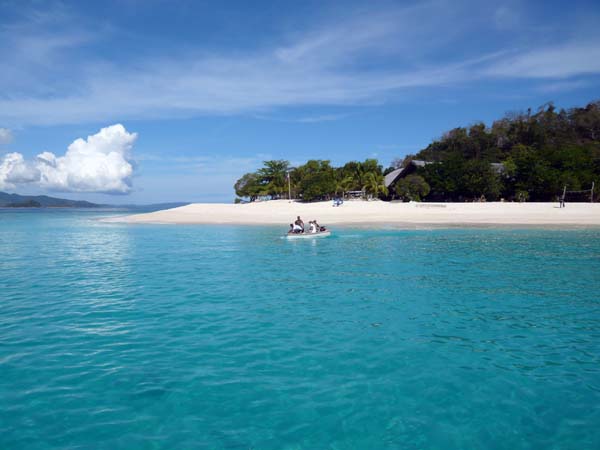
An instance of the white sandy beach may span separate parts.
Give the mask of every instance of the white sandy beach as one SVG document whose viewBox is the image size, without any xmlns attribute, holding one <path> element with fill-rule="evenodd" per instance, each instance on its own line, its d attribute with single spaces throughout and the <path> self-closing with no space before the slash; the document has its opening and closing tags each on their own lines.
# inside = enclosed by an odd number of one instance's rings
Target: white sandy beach
<svg viewBox="0 0 600 450">
<path fill-rule="evenodd" d="M 192 204 L 182 207 L 149 213 L 104 219 L 111 222 L 179 224 L 247 224 L 258 225 L 262 224 L 287 226 L 299 215 L 306 222 L 315 219 L 322 225 L 333 225 L 337 224 L 358 225 L 412 224 L 417 225 L 539 225 L 600 226 L 600 203 L 572 203 L 561 209 L 557 203 L 506 203 L 500 202 L 478 203 L 393 203 L 378 201 L 347 201 L 339 207 L 333 207 L 331 202 L 303 203 L 278 200 L 241 204 Z"/>
</svg>

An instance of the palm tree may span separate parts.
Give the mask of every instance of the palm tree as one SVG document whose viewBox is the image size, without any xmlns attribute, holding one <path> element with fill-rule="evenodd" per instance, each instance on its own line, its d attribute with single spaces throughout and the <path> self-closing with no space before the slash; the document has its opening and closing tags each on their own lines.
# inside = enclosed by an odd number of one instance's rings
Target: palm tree
<svg viewBox="0 0 600 450">
<path fill-rule="evenodd" d="M 338 176 L 335 180 L 335 195 L 344 194 L 344 193 L 352 188 L 354 181 L 353 177 L 351 176 L 342 177 Z"/>
<path fill-rule="evenodd" d="M 258 174 L 265 186 L 267 194 L 274 198 L 280 198 L 287 190 L 287 172 L 289 169 L 289 162 L 284 160 L 273 160 L 269 161 L 265 161 L 263 168 L 259 169 Z"/>
<path fill-rule="evenodd" d="M 372 172 L 367 172 L 364 177 L 364 181 L 363 190 L 369 194 L 370 196 L 379 197 L 379 194 L 386 195 L 388 194 L 388 190 L 385 184 L 385 180 L 383 175 Z"/>
</svg>

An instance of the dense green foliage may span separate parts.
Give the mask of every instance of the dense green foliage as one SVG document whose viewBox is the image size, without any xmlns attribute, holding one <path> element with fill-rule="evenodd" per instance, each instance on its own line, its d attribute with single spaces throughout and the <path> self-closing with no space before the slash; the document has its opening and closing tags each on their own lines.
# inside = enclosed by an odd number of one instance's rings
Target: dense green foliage
<svg viewBox="0 0 600 450">
<path fill-rule="evenodd" d="M 375 159 L 368 159 L 363 162 L 352 161 L 347 163 L 342 167 L 333 167 L 328 160 L 310 160 L 305 164 L 295 168 L 291 168 L 288 161 L 264 161 L 264 167 L 253 173 L 248 173 L 244 175 L 235 183 L 234 188 L 238 196 L 247 198 L 252 201 L 260 197 L 265 197 L 274 199 L 287 198 L 291 190 L 291 197 L 309 201 L 330 199 L 339 196 L 348 191 L 364 191 L 366 196 L 375 197 L 387 194 L 387 190 L 384 184 L 382 168 Z M 289 185 L 287 176 L 289 172 Z"/>
<path fill-rule="evenodd" d="M 557 111 L 551 103 L 544 105 L 535 113 L 510 114 L 487 127 L 482 123 L 452 130 L 416 154 L 393 160 L 392 166 L 384 171 L 376 159 L 368 159 L 362 162 L 352 161 L 341 167 L 333 167 L 328 160 L 311 160 L 299 167 L 291 168 L 288 160 L 265 161 L 264 167 L 253 173 L 246 174 L 235 183 L 235 191 L 238 196 L 254 200 L 260 197 L 273 198 L 287 198 L 289 189 L 291 197 L 308 201 L 329 199 L 349 191 L 363 191 L 366 197 L 397 198 L 408 200 L 441 200 L 468 201 L 478 199 L 496 200 L 502 198 L 509 200 L 551 201 L 556 199 L 566 185 L 568 191 L 589 190 L 592 184 L 600 182 L 600 100 L 584 107 Z M 404 171 L 404 177 L 388 190 L 384 183 L 384 175 L 397 168 L 409 166 L 413 160 L 426 161 L 425 166 L 421 162 L 416 171 Z"/>
<path fill-rule="evenodd" d="M 557 111 L 551 103 L 543 106 L 536 113 L 512 114 L 493 123 L 491 129 L 480 123 L 464 128 L 454 129 L 415 155 L 409 155 L 405 160 L 415 159 L 435 162 L 422 168 L 418 172 L 431 187 L 430 199 L 467 200 L 478 198 L 483 195 L 488 199 L 529 199 L 535 201 L 555 200 L 565 185 L 569 191 L 590 189 L 592 182 L 600 182 L 600 102 L 593 102 L 582 108 Z M 503 163 L 503 168 L 495 170 L 489 163 Z"/>
<path fill-rule="evenodd" d="M 430 186 L 422 176 L 412 174 L 400 180 L 396 183 L 395 190 L 396 193 L 400 198 L 410 200 L 419 201 L 428 195 L 430 191 Z"/>
</svg>

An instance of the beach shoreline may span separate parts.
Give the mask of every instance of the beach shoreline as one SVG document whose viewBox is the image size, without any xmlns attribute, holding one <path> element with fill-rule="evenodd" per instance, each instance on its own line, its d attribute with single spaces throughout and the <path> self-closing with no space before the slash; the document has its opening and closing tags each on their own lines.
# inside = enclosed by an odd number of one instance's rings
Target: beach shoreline
<svg viewBox="0 0 600 450">
<path fill-rule="evenodd" d="M 244 204 L 223 204 L 195 203 L 176 208 L 147 213 L 107 218 L 102 221 L 135 224 L 221 224 L 244 225 L 276 225 L 287 227 L 298 215 L 306 222 L 316 219 L 321 225 L 339 226 L 409 228 L 414 226 L 425 227 L 503 226 L 566 227 L 593 227 L 600 226 L 600 203 L 573 203 L 559 209 L 558 203 L 518 203 L 498 202 L 476 203 L 402 203 L 375 201 L 347 201 L 339 207 L 332 206 L 332 202 L 301 203 L 284 200 L 274 200 Z"/>
</svg>

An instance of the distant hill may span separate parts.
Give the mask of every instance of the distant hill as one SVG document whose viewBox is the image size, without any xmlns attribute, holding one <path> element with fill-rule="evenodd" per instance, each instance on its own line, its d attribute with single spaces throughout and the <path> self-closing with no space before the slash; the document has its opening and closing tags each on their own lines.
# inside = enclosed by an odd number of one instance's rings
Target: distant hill
<svg viewBox="0 0 600 450">
<path fill-rule="evenodd" d="M 85 201 L 79 201 L 57 198 L 43 195 L 37 196 L 30 196 L 0 192 L 0 207 L 50 207 L 73 208 L 94 208 L 104 206 Z"/>
<path fill-rule="evenodd" d="M 145 212 L 167 209 L 188 205 L 190 202 L 176 202 L 153 204 L 139 205 L 135 204 L 121 205 L 97 204 L 86 201 L 79 201 L 57 198 L 43 195 L 37 196 L 30 196 L 0 192 L 0 208 L 42 208 L 46 207 L 67 208 L 105 208 L 129 210 L 139 210 Z"/>
</svg>

